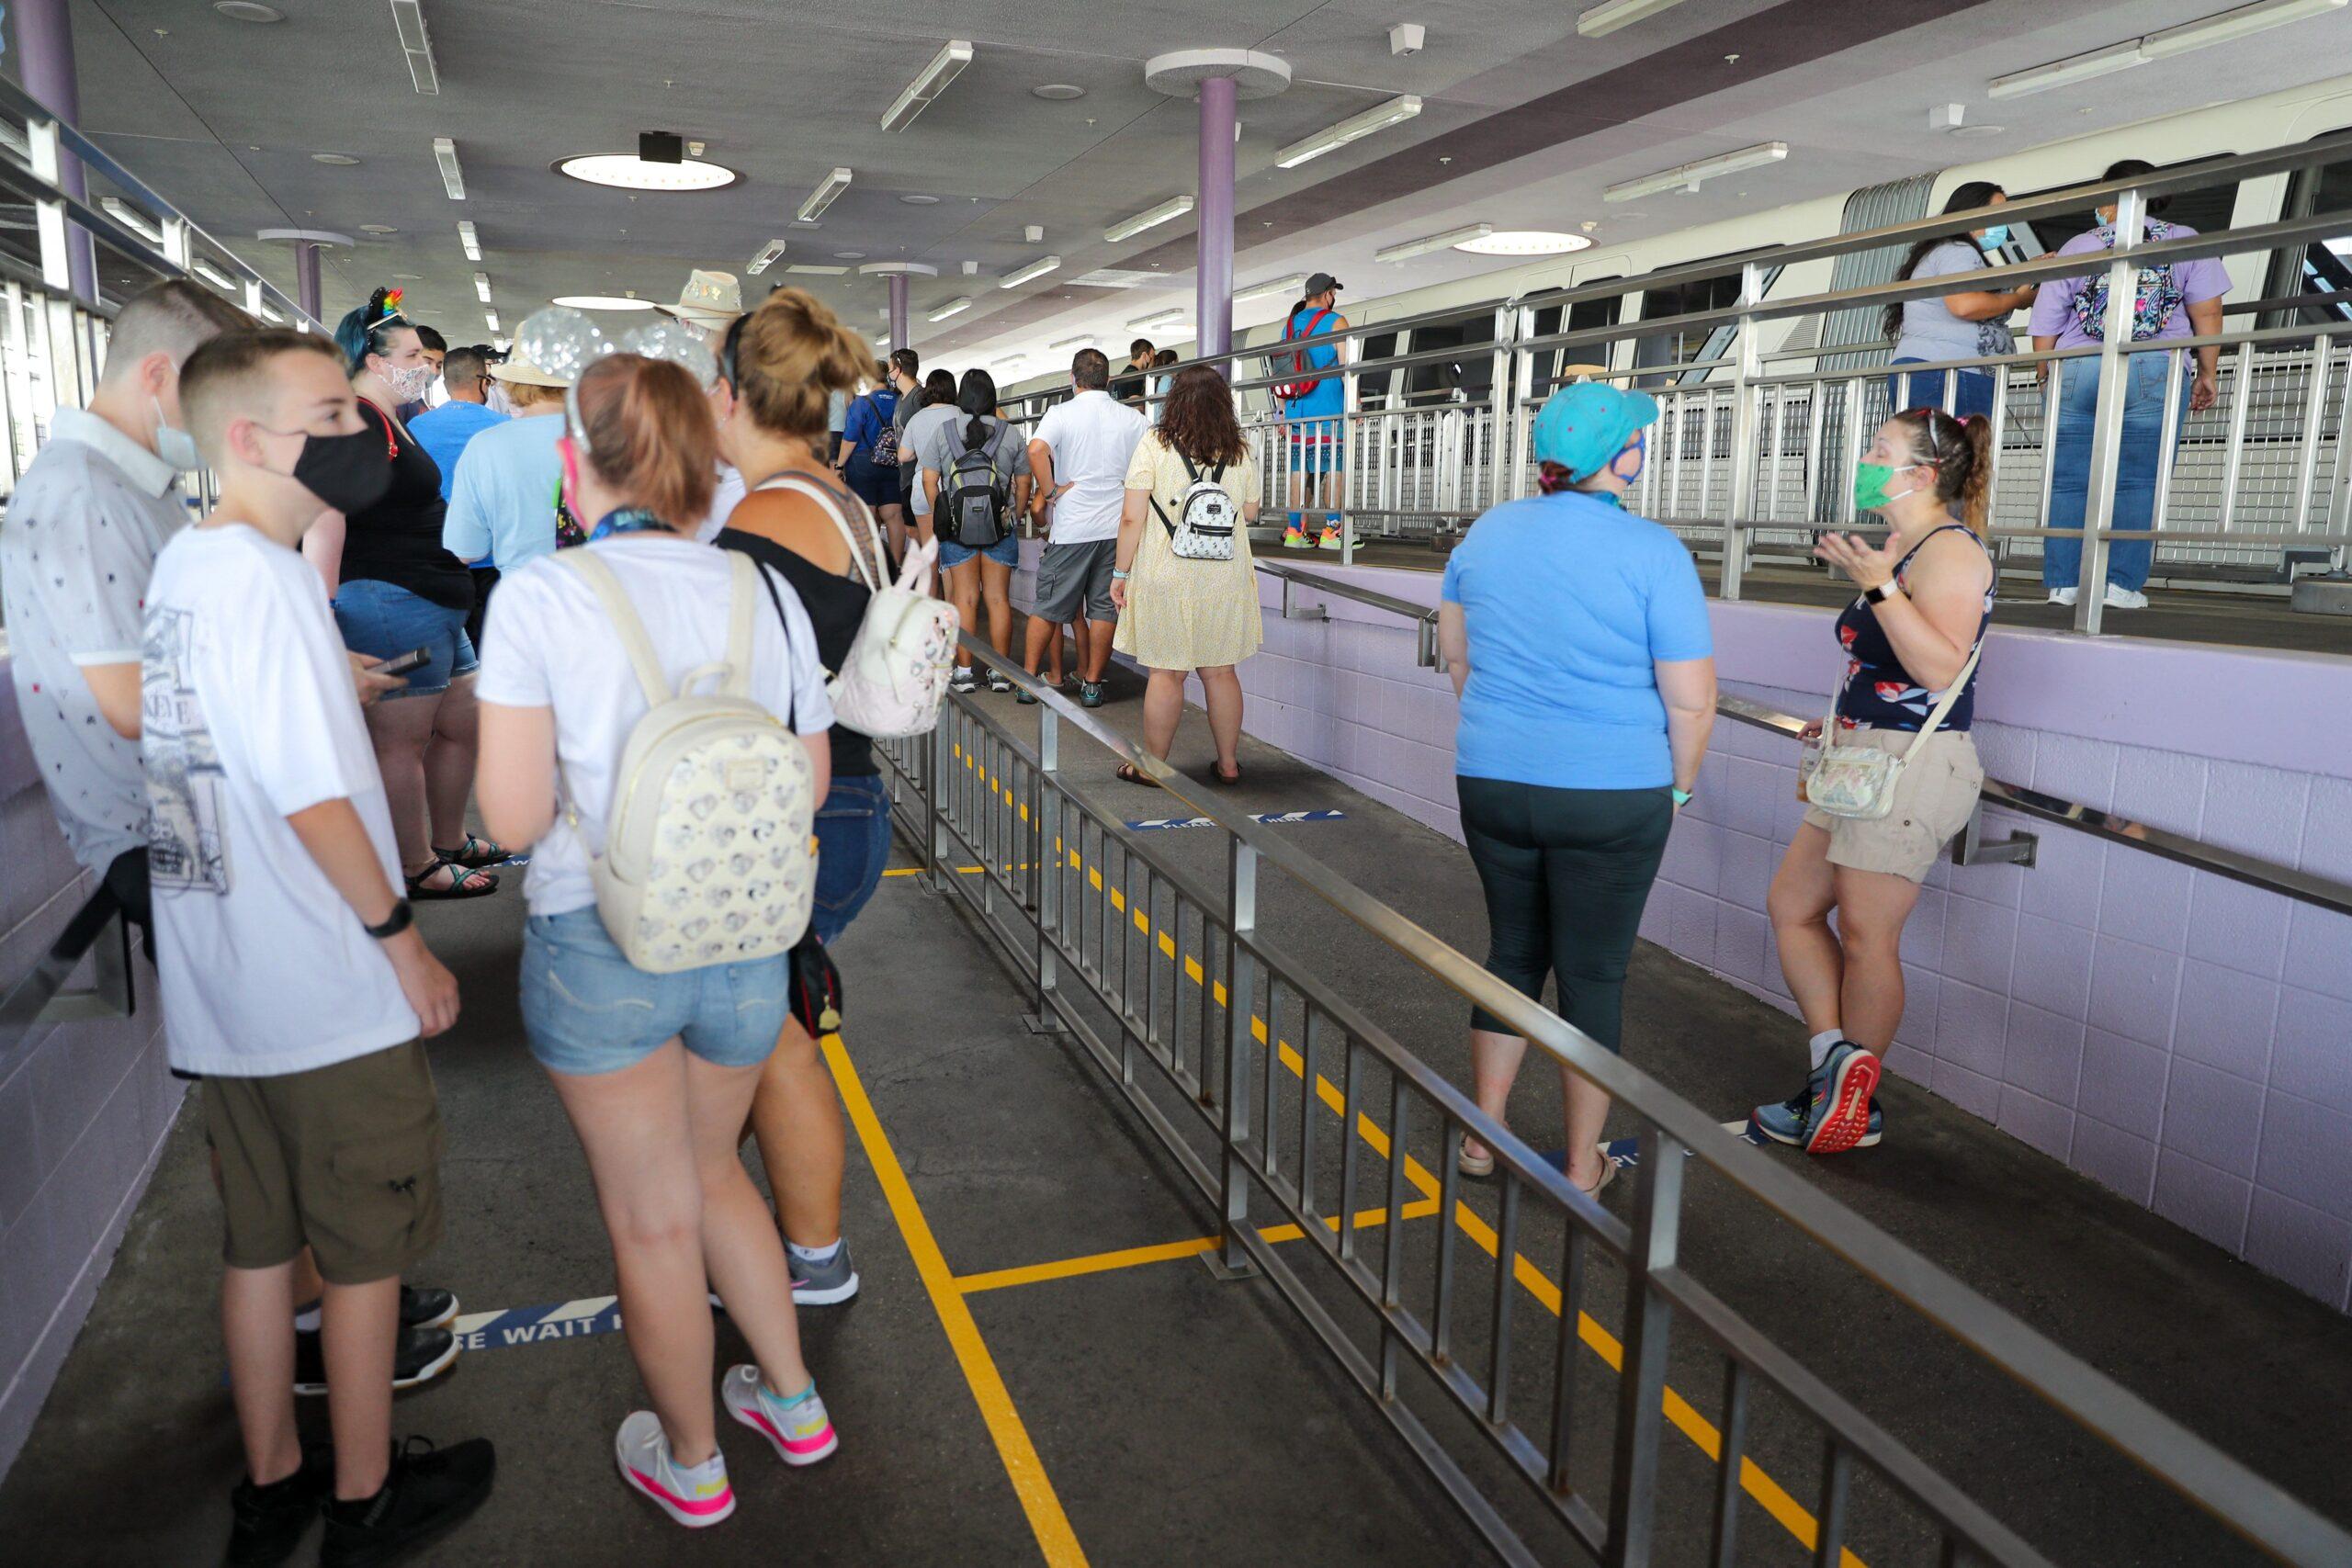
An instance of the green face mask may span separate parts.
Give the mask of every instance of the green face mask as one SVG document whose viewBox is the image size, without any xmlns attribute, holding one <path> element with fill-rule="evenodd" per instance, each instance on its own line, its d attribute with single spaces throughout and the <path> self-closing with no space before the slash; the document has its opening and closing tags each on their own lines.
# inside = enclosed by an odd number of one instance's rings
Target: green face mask
<svg viewBox="0 0 2352 1568">
<path fill-rule="evenodd" d="M 1881 510 L 1892 501 L 1913 492 L 1907 491 L 1891 496 L 1885 487 L 1894 475 L 1911 470 L 1922 465 L 1896 467 L 1864 461 L 1857 465 L 1853 491 L 1855 503 L 1859 509 L 1866 511 Z"/>
</svg>

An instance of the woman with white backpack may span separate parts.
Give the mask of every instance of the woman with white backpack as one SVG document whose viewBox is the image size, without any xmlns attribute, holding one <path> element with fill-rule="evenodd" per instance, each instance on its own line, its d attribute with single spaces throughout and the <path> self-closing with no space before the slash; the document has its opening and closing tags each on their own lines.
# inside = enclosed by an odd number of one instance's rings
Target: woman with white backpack
<svg viewBox="0 0 2352 1568">
<path fill-rule="evenodd" d="M 851 385 L 865 357 L 865 345 L 807 290 L 782 288 L 732 327 L 721 345 L 722 445 L 748 488 L 716 543 L 763 563 L 794 589 L 813 624 L 817 655 L 827 669 L 843 672 L 831 746 L 831 783 L 814 820 L 819 847 L 813 934 L 831 945 L 876 890 L 889 851 L 889 806 L 868 736 L 927 733 L 935 721 L 956 633 L 953 608 L 919 593 L 936 546 L 912 547 L 899 585 L 892 585 L 879 532 L 866 506 L 838 485 L 823 459 L 829 392 Z M 824 1306 L 851 1300 L 860 1284 L 840 1226 L 845 1135 L 834 1083 L 815 1041 L 797 1019 L 786 1019 L 750 1116 L 786 1237 L 797 1301 Z"/>
<path fill-rule="evenodd" d="M 746 558 L 695 542 L 692 533 L 709 508 L 718 455 L 710 407 L 694 376 L 679 365 L 627 354 L 594 360 L 574 384 L 561 450 L 571 511 L 594 530 L 587 546 L 533 561 L 502 580 L 483 651 L 479 806 L 504 843 L 533 846 L 520 994 L 526 1035 L 581 1138 L 614 1249 L 622 1320 L 653 1409 L 629 1415 L 615 1440 L 622 1479 L 688 1529 L 717 1524 L 734 1509 L 710 1393 L 715 1331 L 707 1287 L 720 1293 L 756 1359 L 728 1371 L 719 1392 L 729 1413 L 797 1467 L 826 1458 L 838 1443 L 802 1357 L 786 1251 L 738 1156 L 741 1129 L 789 1008 L 788 954 L 807 928 L 816 871 L 808 849 L 812 814 L 828 789 L 831 710 L 813 628 L 797 596 Z"/>
<path fill-rule="evenodd" d="M 1144 747 L 1156 757 L 1167 759 L 1182 713 L 1187 678 L 1198 674 L 1216 750 L 1213 782 L 1229 786 L 1241 782 L 1237 754 L 1244 702 L 1235 666 L 1258 649 L 1263 631 L 1248 530 L 1260 510 L 1259 469 L 1235 415 L 1231 388 L 1214 368 L 1198 365 L 1174 377 L 1158 425 L 1141 436 L 1129 465 L 1111 593 L 1121 614 L 1113 647 L 1148 669 Z M 1117 776 L 1129 783 L 1157 785 L 1133 765 L 1122 764 Z"/>
</svg>

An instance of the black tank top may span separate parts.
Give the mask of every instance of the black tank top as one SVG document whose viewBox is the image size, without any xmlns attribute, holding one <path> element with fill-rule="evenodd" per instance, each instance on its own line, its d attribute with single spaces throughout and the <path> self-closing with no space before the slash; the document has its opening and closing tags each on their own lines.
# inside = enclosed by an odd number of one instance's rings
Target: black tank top
<svg viewBox="0 0 2352 1568">
<path fill-rule="evenodd" d="M 371 580 L 388 582 L 448 609 L 468 613 L 474 606 L 475 588 L 469 570 L 442 545 L 446 504 L 441 496 L 439 466 L 397 422 L 364 397 L 358 403 L 364 419 L 385 437 L 391 471 L 390 487 L 376 504 L 349 515 L 338 579 L 343 581 Z"/>
<path fill-rule="evenodd" d="M 820 660 L 830 671 L 842 669 L 872 597 L 869 589 L 858 578 L 835 575 L 764 536 L 728 527 L 714 541 L 720 547 L 740 550 L 777 573 L 798 593 L 815 635 Z M 869 737 L 837 722 L 830 731 L 833 777 L 872 777 L 879 773 Z M 854 517 L 860 503 L 812 476 L 800 475 L 835 496 L 836 503 Z"/>
</svg>

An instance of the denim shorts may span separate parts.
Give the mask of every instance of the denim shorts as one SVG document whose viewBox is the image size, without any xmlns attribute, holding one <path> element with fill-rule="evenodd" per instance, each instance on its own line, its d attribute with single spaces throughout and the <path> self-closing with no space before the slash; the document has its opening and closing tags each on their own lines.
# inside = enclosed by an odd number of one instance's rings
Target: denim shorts
<svg viewBox="0 0 2352 1568">
<path fill-rule="evenodd" d="M 819 844 L 818 875 L 813 896 L 812 926 L 820 941 L 830 944 L 843 931 L 876 892 L 888 858 L 890 840 L 889 799 L 878 775 L 835 777 L 815 817 L 814 829 Z"/>
<path fill-rule="evenodd" d="M 667 974 L 649 974 L 632 965 L 611 939 L 594 907 L 550 916 L 532 916 L 526 923 L 520 979 L 521 1009 L 532 1056 L 551 1071 L 589 1077 L 629 1067 L 677 1035 L 688 1052 L 718 1066 L 749 1066 L 763 1062 L 774 1050 L 788 1012 L 788 962 L 786 955 Z"/>
<path fill-rule="evenodd" d="M 938 565 L 943 571 L 960 565 L 978 556 L 1011 568 L 1017 568 L 1019 560 L 1019 539 L 1016 534 L 1009 533 L 994 545 L 978 549 L 970 548 L 943 537 L 938 540 Z"/>
<path fill-rule="evenodd" d="M 430 651 L 427 661 L 407 674 L 407 689 L 386 693 L 384 700 L 444 693 L 455 677 L 474 673 L 480 666 L 475 649 L 466 631 L 467 613 L 445 607 L 396 585 L 378 580 L 365 579 L 342 583 L 334 600 L 333 610 L 341 637 L 350 651 L 387 660 L 423 647 Z"/>
</svg>

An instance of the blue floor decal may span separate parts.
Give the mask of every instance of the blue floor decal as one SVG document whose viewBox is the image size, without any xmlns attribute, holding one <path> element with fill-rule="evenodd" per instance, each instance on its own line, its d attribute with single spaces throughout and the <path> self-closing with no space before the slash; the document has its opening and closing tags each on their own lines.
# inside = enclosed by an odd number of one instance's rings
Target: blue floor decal
<svg viewBox="0 0 2352 1568">
<path fill-rule="evenodd" d="M 1336 809 L 1250 814 L 1250 820 L 1265 825 L 1277 825 L 1344 819 L 1345 813 Z M 1125 826 L 1132 830 L 1144 830 L 1208 827 L 1214 825 L 1213 819 L 1205 817 L 1182 818 L 1142 819 L 1126 821 Z"/>
<path fill-rule="evenodd" d="M 545 1305 L 461 1314 L 451 1328 L 460 1349 L 468 1351 L 503 1348 L 612 1333 L 621 1328 L 621 1319 L 616 1297 L 607 1295 Z"/>
</svg>

